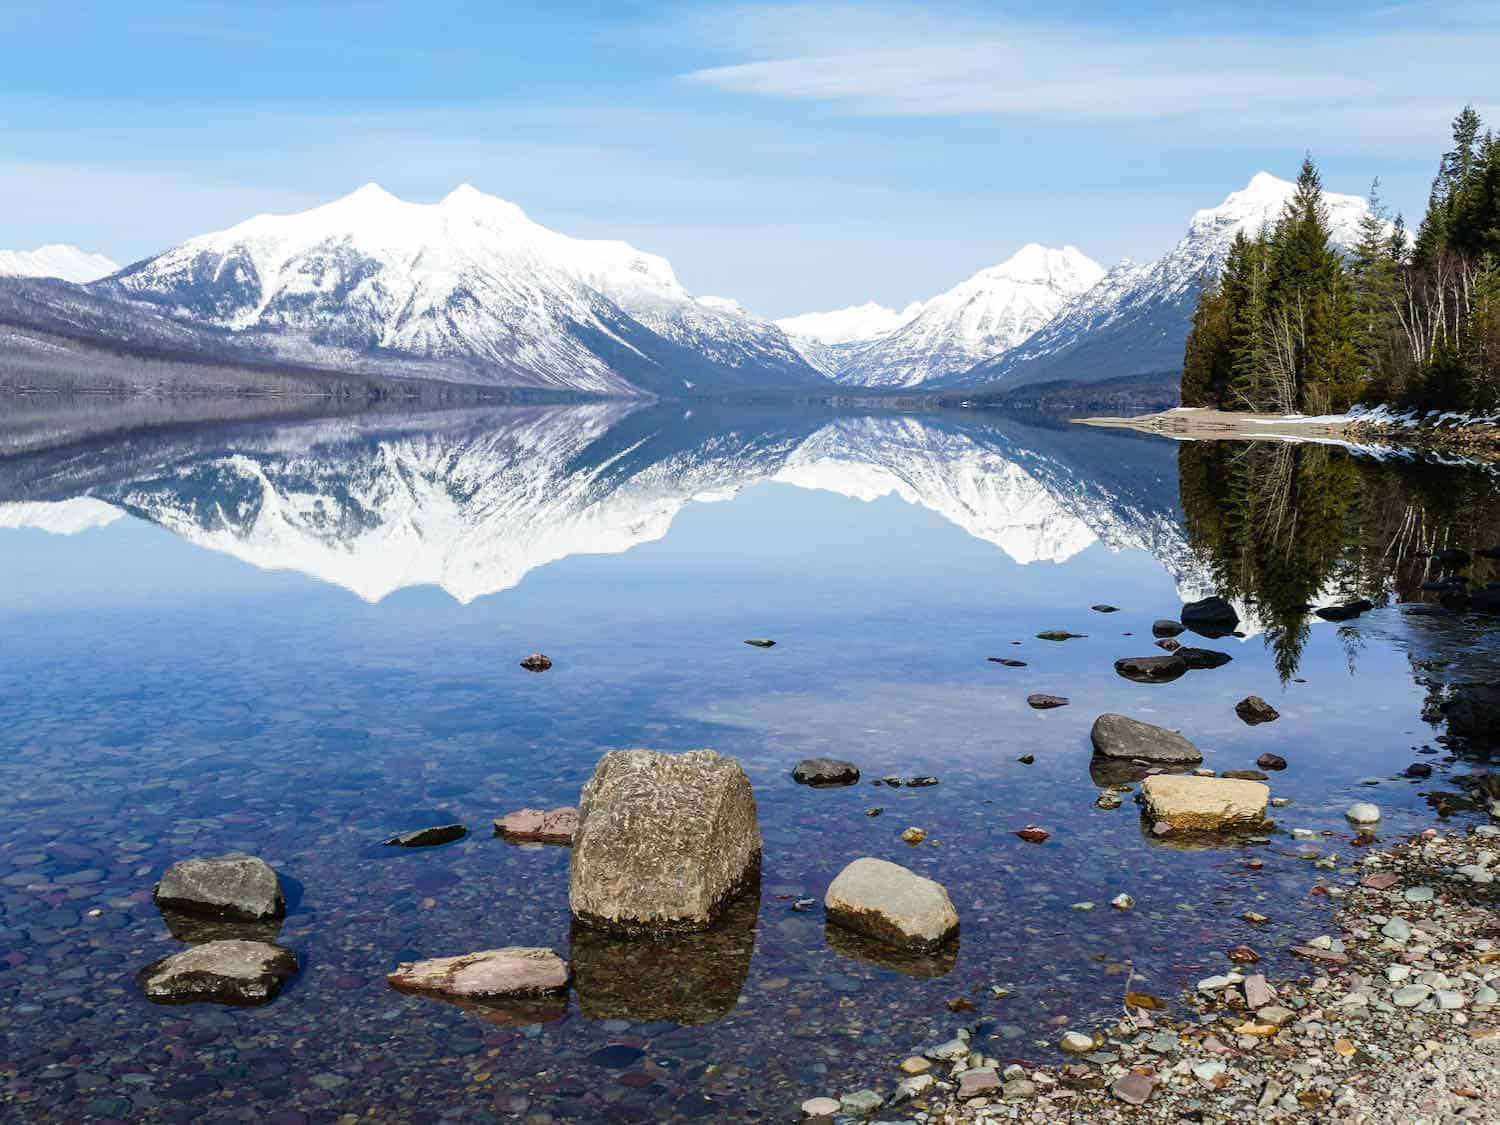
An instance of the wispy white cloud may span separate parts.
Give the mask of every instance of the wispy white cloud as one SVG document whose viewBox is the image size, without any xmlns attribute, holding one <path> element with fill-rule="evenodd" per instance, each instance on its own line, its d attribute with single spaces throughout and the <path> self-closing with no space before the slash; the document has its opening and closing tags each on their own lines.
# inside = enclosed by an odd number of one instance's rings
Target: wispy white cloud
<svg viewBox="0 0 1500 1125">
<path fill-rule="evenodd" d="M 1495 97 L 1493 75 L 1500 52 L 1500 20 L 1475 16 L 1461 27 L 1449 4 L 1394 8 L 1365 28 L 1346 20 L 1287 36 L 1255 32 L 1187 34 L 1115 20 L 1108 24 L 1055 24 L 977 15 L 947 22 L 913 9 L 887 6 L 836 9 L 802 7 L 744 8 L 697 25 L 706 46 L 732 52 L 737 42 L 743 59 L 681 74 L 686 83 L 744 95 L 818 102 L 851 114 L 888 117 L 997 117 L 1032 123 L 1137 129 L 1187 140 L 1285 142 L 1288 129 L 1313 142 L 1386 147 L 1424 138 L 1461 103 Z"/>
</svg>

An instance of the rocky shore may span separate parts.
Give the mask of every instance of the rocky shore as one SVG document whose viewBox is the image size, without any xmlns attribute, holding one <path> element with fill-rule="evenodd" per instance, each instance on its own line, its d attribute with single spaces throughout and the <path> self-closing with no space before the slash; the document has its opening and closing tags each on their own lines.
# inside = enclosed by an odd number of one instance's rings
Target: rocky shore
<svg viewBox="0 0 1500 1125">
<path fill-rule="evenodd" d="M 970 1046 L 973 1029 L 959 1025 L 946 1043 L 920 1044 L 869 1089 L 811 1099 L 802 1107 L 808 1119 L 949 1125 L 964 1122 L 1220 1122 L 1313 1120 L 1334 1123 L 1495 1121 L 1500 1097 L 1500 917 L 1495 911 L 1500 828 L 1484 824 L 1459 833 L 1431 829 L 1410 840 L 1367 853 L 1318 885 L 1341 904 L 1333 933 L 1311 934 L 1291 950 L 1308 965 L 1303 976 L 1270 982 L 1253 968 L 1260 955 L 1246 946 L 1227 951 L 1236 969 L 1201 980 L 1195 990 L 1171 1000 L 1126 990 L 1120 1020 L 1105 1028 L 1065 1031 L 1057 1046 L 1076 1061 L 989 1057 Z"/>
</svg>

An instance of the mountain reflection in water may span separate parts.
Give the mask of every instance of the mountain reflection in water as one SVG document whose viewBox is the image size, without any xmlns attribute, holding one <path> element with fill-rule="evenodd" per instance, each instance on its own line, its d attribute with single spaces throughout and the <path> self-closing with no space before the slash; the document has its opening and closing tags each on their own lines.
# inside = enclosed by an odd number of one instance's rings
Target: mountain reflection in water
<svg viewBox="0 0 1500 1125">
<path fill-rule="evenodd" d="M 1493 476 L 1479 468 L 1369 459 L 1323 446 L 1201 444 L 963 412 L 925 415 L 610 403 L 166 426 L 83 440 L 30 415 L 28 452 L 0 459 L 0 730 L 0 905 L 10 942 L 0 953 L 10 1071 L 0 1079 L 27 1119 L 201 1117 L 231 1089 L 243 1116 L 367 1114 L 640 1121 L 788 1119 L 805 1096 L 878 1085 L 902 1057 L 968 1028 L 976 1049 L 1005 1060 L 1046 1058 L 1061 1027 L 1115 1018 L 1125 975 L 1162 997 L 1228 966 L 1225 949 L 1252 942 L 1269 974 L 1295 971 L 1284 950 L 1328 926 L 1310 853 L 1351 857 L 1350 801 L 1376 800 L 1387 840 L 1446 817 L 1480 817 L 1500 786 L 1481 770 L 1495 751 L 1498 623 L 1425 586 L 1444 574 L 1423 552 L 1464 547 L 1474 589 L 1497 574 L 1475 549 L 1500 543 Z M 741 761 L 755 786 L 765 844 L 762 883 L 708 933 L 628 943 L 569 926 L 566 848 L 519 848 L 473 828 L 516 808 L 572 805 L 601 751 L 715 747 Z M 171 861 L 234 850 L 263 854 L 297 893 L 275 935 L 305 966 L 276 1001 L 251 1010 L 150 1005 L 131 983 L 141 964 L 225 930 L 158 913 L 149 887 Z M 1167 847 L 1144 832 L 1130 793 L 1099 805 L 1100 789 L 1139 781 L 1140 768 L 1094 757 L 1088 729 L 1106 711 L 1182 729 L 1218 772 L 1250 768 L 1267 749 L 1285 757 L 1270 843 L 1232 837 Z M 902 958 L 825 923 L 820 900 L 836 871 L 861 854 L 891 859 L 945 884 L 961 916 L 961 938 L 930 959 Z M 455 1004 L 392 991 L 385 977 L 399 962 L 509 945 L 550 946 L 572 961 L 574 990 L 545 1004 Z M 1161 684 L 1117 675 L 1114 661 L 1157 654 L 1151 624 L 1212 591 L 1232 598 L 1241 629 L 1210 643 L 1233 660 Z M 862 784 L 811 790 L 789 776 L 801 757 L 852 759 Z M 462 841 L 420 853 L 380 846 L 399 831 L 454 821 L 472 829 Z M 1233 708 L 1252 692 L 1274 704 L 1279 720 L 1250 728 Z M 1339 623 L 1308 610 L 1357 598 L 1375 608 Z M 938 785 L 873 787 L 872 779 L 921 774 Z M 541 676 L 515 666 L 537 648 L 555 661 Z M 1065 694 L 1069 705 L 1035 712 L 1028 693 Z M 1040 845 L 1014 835 L 1029 823 L 1051 833 Z M 48 1067 L 76 1056 L 79 1080 Z"/>
</svg>

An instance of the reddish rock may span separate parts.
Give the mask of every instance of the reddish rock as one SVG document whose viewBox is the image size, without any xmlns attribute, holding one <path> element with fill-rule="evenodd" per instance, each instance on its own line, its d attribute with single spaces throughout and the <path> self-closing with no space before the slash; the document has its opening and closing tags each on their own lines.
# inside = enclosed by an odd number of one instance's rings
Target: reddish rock
<svg viewBox="0 0 1500 1125">
<path fill-rule="evenodd" d="M 1396 873 L 1383 872 L 1367 875 L 1361 878 L 1360 883 L 1362 887 L 1380 891 L 1387 890 L 1399 882 L 1399 877 Z"/>
<path fill-rule="evenodd" d="M 1110 1087 L 1111 1093 L 1120 1100 L 1132 1105 L 1142 1105 L 1149 1099 L 1156 1086 L 1156 1080 L 1148 1075 L 1132 1072 L 1118 1078 Z"/>
<path fill-rule="evenodd" d="M 526 670 L 539 673 L 547 671 L 553 666 L 553 662 L 546 656 L 540 653 L 533 653 L 520 662 L 520 666 Z"/>
<path fill-rule="evenodd" d="M 1016 831 L 1015 835 L 1026 841 L 1034 843 L 1041 843 L 1048 839 L 1051 833 L 1037 825 L 1029 825 Z"/>
<path fill-rule="evenodd" d="M 972 1098 L 1000 1088 L 1001 1083 L 995 1070 L 991 1068 L 977 1068 L 966 1071 L 959 1075 L 958 1097 L 962 1099 Z"/>
<path fill-rule="evenodd" d="M 497 997 L 537 997 L 565 991 L 569 978 L 569 964 L 551 949 L 508 947 L 462 955 L 403 963 L 386 979 L 398 989 L 434 993 L 447 996 L 476 998 Z"/>
<path fill-rule="evenodd" d="M 1043 710 L 1066 706 L 1069 702 L 1068 698 L 1042 693 L 1033 693 L 1027 697 L 1027 704 L 1034 709 Z"/>
<path fill-rule="evenodd" d="M 1247 1005 L 1252 1011 L 1272 1004 L 1276 1000 L 1276 995 L 1263 974 L 1253 974 L 1245 977 L 1243 987 Z"/>
<path fill-rule="evenodd" d="M 1227 954 L 1231 961 L 1238 963 L 1248 964 L 1257 962 L 1260 958 L 1258 953 L 1246 945 L 1241 944 L 1228 950 Z"/>
<path fill-rule="evenodd" d="M 494 821 L 495 833 L 510 840 L 572 845 L 578 821 L 578 809 L 574 807 L 563 807 L 547 811 L 527 808 L 509 814 Z"/>
</svg>

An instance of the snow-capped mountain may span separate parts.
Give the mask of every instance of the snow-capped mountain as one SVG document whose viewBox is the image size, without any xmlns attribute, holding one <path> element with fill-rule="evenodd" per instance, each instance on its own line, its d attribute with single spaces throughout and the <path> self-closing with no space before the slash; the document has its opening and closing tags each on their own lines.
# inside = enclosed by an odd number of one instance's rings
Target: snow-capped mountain
<svg viewBox="0 0 1500 1125">
<path fill-rule="evenodd" d="M 517 205 L 462 185 L 436 204 L 407 203 L 372 183 L 343 198 L 299 214 L 258 216 L 229 229 L 191 239 L 96 286 L 95 291 L 150 305 L 177 319 L 224 330 L 283 361 L 365 369 L 385 361 L 474 381 L 601 392 L 680 391 L 705 383 L 739 385 L 808 385 L 820 381 L 778 328 L 721 299 L 694 299 L 679 283 L 667 261 L 621 242 L 572 239 L 531 221 Z"/>
<path fill-rule="evenodd" d="M 1092 382 L 1120 376 L 1180 372 L 1184 344 L 1203 275 L 1219 271 L 1238 232 L 1254 236 L 1280 216 L 1297 185 L 1260 171 L 1243 190 L 1231 193 L 1220 205 L 1195 213 L 1183 238 L 1162 257 L 1145 265 L 1124 261 L 1061 310 L 1054 319 L 1021 344 L 943 382 L 968 386 L 1001 383 L 1011 386 L 1061 379 Z M 1360 220 L 1368 213 L 1368 201 L 1358 196 L 1324 193 L 1333 242 L 1347 249 L 1358 241 Z"/>
<path fill-rule="evenodd" d="M 118 264 L 104 255 L 84 251 L 74 246 L 62 244 L 49 244 L 32 251 L 0 250 L 0 276 L 53 278 L 80 284 L 98 280 L 116 272 L 119 268 Z"/>
<path fill-rule="evenodd" d="M 28 502 L 0 507 L 0 523 L 78 527 L 116 510 L 153 522 L 195 543 L 266 569 L 300 570 L 374 602 L 405 586 L 437 585 L 462 602 L 512 587 L 536 567 L 572 555 L 617 553 L 663 536 L 686 505 L 727 499 L 746 486 L 771 480 L 867 500 L 893 495 L 936 512 L 1021 563 L 1060 562 L 1099 542 L 1109 549 L 1149 549 L 1176 576 L 1193 571 L 1177 503 L 1175 448 L 1103 431 L 1067 433 L 998 420 L 975 424 L 913 418 L 842 417 L 786 411 L 723 414 L 615 402 L 568 408 L 520 408 L 243 428 L 225 439 L 167 432 L 131 443 L 118 460 L 82 463 L 65 449 L 0 463 L 0 498 Z"/>
<path fill-rule="evenodd" d="M 849 345 L 842 353 L 834 377 L 840 383 L 869 386 L 913 386 L 938 377 L 966 370 L 975 364 L 1018 345 L 1054 317 L 1060 309 L 1103 277 L 1104 269 L 1075 248 L 1051 249 L 1029 243 L 1003 263 L 980 271 L 951 290 L 923 302 L 915 314 L 885 335 Z"/>
</svg>

